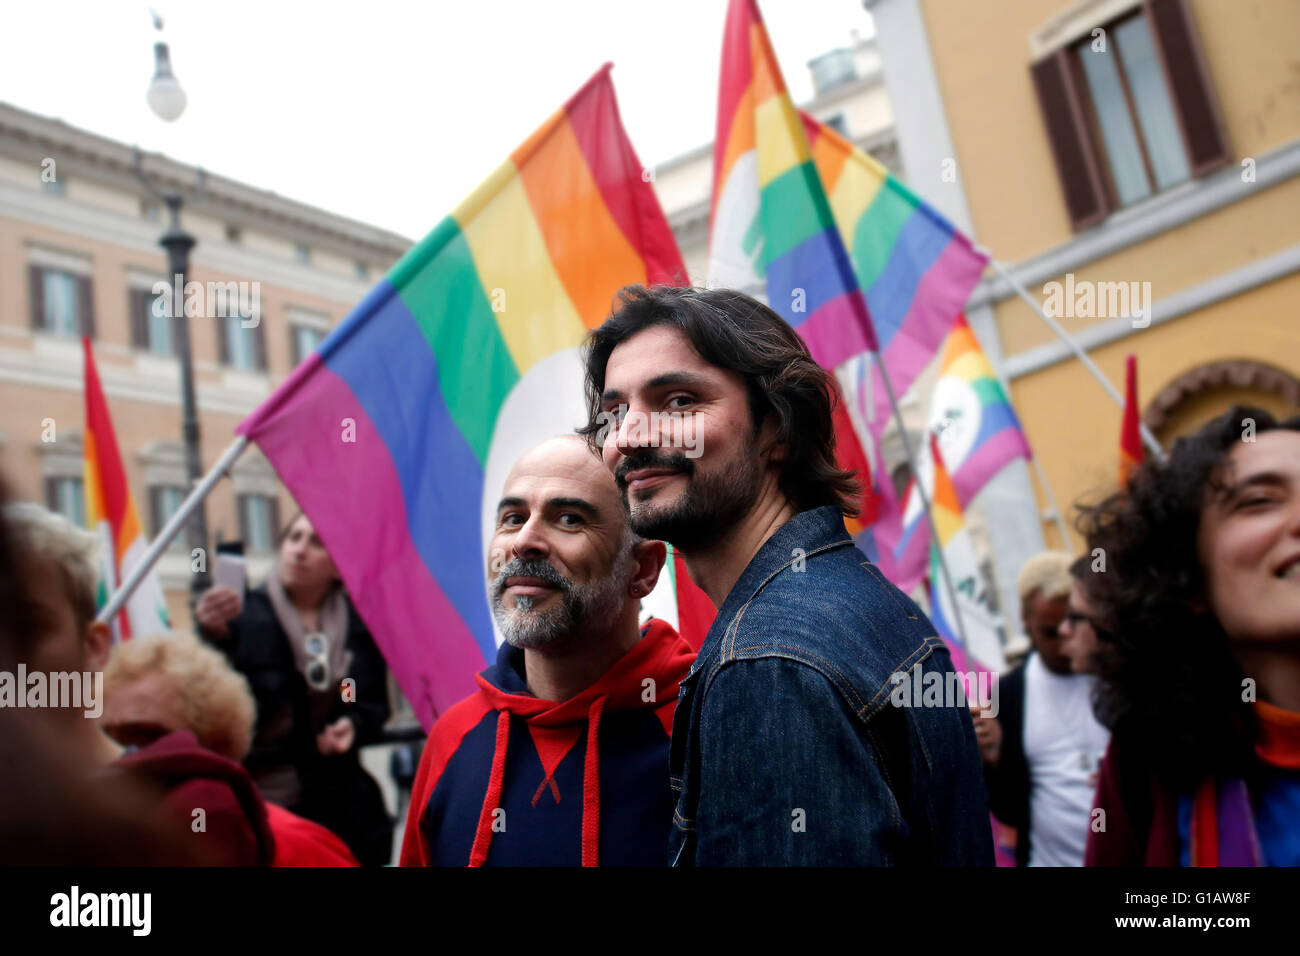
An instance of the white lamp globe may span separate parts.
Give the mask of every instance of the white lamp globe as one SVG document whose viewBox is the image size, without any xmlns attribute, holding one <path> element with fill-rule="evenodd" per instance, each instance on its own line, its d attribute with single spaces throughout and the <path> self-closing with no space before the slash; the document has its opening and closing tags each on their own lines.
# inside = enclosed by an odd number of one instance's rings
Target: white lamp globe
<svg viewBox="0 0 1300 956">
<path fill-rule="evenodd" d="M 167 43 L 155 43 L 155 55 L 156 65 L 155 72 L 147 91 L 147 102 L 155 114 L 164 121 L 171 122 L 177 119 L 183 112 L 187 103 L 187 97 L 171 70 Z"/>
</svg>

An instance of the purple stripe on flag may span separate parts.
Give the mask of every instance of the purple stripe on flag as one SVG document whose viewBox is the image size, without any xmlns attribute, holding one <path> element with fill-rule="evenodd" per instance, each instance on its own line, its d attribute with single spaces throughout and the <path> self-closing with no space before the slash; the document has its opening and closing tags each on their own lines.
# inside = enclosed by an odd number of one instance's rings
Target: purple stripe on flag
<svg viewBox="0 0 1300 956">
<path fill-rule="evenodd" d="M 860 292 L 855 290 L 835 297 L 826 302 L 803 322 L 797 329 L 815 360 L 824 368 L 833 369 L 847 359 L 873 349 L 874 345 Z"/>
<path fill-rule="evenodd" d="M 870 313 L 882 348 L 887 350 L 895 337 L 904 326 L 908 315 L 921 293 L 923 279 L 939 261 L 952 240 L 952 234 L 936 226 L 934 220 L 918 209 L 913 212 L 900 231 L 884 267 L 865 292 Z"/>
<path fill-rule="evenodd" d="M 907 314 L 896 333 L 884 348 L 885 366 L 896 394 L 901 397 L 938 351 L 983 271 L 985 260 L 974 252 L 962 237 L 954 237 L 921 279 Z M 876 381 L 877 407 L 890 407 L 882 381 Z M 882 414 L 873 425 L 878 437 L 890 420 Z"/>
<path fill-rule="evenodd" d="M 409 531 L 402 487 L 391 454 L 360 402 L 345 382 L 312 354 L 298 371 L 295 401 L 264 409 L 253 437 L 313 524 L 347 584 L 348 592 L 423 725 L 428 729 L 437 715 L 475 690 L 474 675 L 486 665 L 477 642 L 417 552 Z M 355 422 L 355 443 L 340 442 L 340 421 L 350 418 Z M 358 526 L 369 530 L 363 537 L 353 533 Z"/>
<path fill-rule="evenodd" d="M 883 473 L 877 485 L 880 501 L 878 518 L 872 528 L 879 551 L 879 558 L 876 562 L 887 578 L 904 592 L 910 592 L 925 575 L 929 558 L 930 526 L 923 516 L 916 520 L 909 536 L 902 525 L 902 506 L 894 494 L 892 483 Z"/>
<path fill-rule="evenodd" d="M 833 227 L 815 234 L 767 264 L 765 282 L 769 305 L 798 331 L 827 302 L 857 287 L 857 281 L 838 233 Z"/>
<path fill-rule="evenodd" d="M 1017 428 L 1005 428 L 974 448 L 951 477 L 963 509 L 993 476 L 1009 463 L 1019 458 L 1030 459 L 1031 454 L 1023 433 Z"/>
</svg>

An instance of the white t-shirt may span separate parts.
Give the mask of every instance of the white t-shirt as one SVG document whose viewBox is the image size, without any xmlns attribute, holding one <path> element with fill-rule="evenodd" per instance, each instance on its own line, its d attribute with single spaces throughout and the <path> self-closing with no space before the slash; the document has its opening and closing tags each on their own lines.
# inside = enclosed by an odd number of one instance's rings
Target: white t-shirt
<svg viewBox="0 0 1300 956">
<path fill-rule="evenodd" d="M 1030 778 L 1030 866 L 1082 866 L 1098 770 L 1109 741 L 1109 731 L 1095 720 L 1090 702 L 1094 679 L 1084 674 L 1058 675 L 1048 670 L 1036 653 L 1026 663 L 1025 688 L 1024 750 Z"/>
</svg>

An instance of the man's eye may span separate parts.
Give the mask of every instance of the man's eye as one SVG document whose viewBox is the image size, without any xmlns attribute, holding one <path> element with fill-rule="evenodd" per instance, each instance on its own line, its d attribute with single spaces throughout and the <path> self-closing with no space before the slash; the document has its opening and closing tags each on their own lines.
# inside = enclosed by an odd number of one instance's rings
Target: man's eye
<svg viewBox="0 0 1300 956">
<path fill-rule="evenodd" d="M 668 406 L 675 409 L 683 409 L 692 405 L 696 404 L 695 400 L 692 396 L 684 395 L 676 395 L 669 399 Z"/>
<path fill-rule="evenodd" d="M 500 518 L 500 523 L 505 526 L 514 526 L 522 522 L 522 516 L 517 513 L 507 513 Z"/>
<path fill-rule="evenodd" d="M 582 524 L 583 520 L 581 516 L 575 513 L 564 513 L 560 515 L 560 522 L 563 526 L 572 527 Z"/>
</svg>

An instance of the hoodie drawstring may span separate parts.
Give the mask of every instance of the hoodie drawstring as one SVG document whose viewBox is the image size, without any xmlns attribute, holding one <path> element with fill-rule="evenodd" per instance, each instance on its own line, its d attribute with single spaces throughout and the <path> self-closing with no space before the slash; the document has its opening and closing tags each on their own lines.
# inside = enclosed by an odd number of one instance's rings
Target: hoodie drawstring
<svg viewBox="0 0 1300 956">
<path fill-rule="evenodd" d="M 479 821 L 469 860 L 469 867 L 482 867 L 486 860 L 492 839 L 495 811 L 499 806 L 503 783 L 511 714 L 509 710 L 503 709 L 498 712 L 497 730 L 492 767 L 488 787 L 481 810 Z"/>
<path fill-rule="evenodd" d="M 588 735 L 584 766 L 583 813 L 581 840 L 581 866 L 594 867 L 598 865 L 600 817 L 599 758 L 599 725 L 606 699 L 603 695 L 595 700 L 588 714 Z"/>
</svg>

